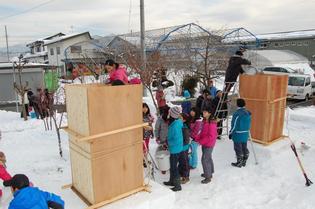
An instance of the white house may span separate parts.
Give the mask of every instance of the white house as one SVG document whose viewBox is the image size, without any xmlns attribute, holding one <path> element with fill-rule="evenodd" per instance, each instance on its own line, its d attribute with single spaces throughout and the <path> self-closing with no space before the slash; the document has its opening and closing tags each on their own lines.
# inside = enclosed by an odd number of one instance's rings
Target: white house
<svg viewBox="0 0 315 209">
<path fill-rule="evenodd" d="M 27 44 L 26 46 L 29 47 L 30 51 L 30 52 L 25 54 L 23 58 L 27 60 L 28 62 L 33 63 L 48 63 L 48 59 L 47 46 L 44 46 L 45 43 L 59 37 L 65 36 L 65 34 L 61 33 L 57 33 L 57 34 L 47 37 L 39 39 L 33 42 Z"/>
<path fill-rule="evenodd" d="M 43 45 L 47 47 L 48 55 L 48 63 L 51 65 L 58 66 L 63 72 L 65 69 L 65 64 L 63 61 L 68 59 L 69 57 L 74 58 L 76 57 L 79 58 L 81 53 L 84 48 L 84 45 L 88 42 L 92 40 L 92 38 L 89 32 L 84 32 L 82 33 L 78 33 L 61 36 L 52 40 L 48 41 Z"/>
</svg>

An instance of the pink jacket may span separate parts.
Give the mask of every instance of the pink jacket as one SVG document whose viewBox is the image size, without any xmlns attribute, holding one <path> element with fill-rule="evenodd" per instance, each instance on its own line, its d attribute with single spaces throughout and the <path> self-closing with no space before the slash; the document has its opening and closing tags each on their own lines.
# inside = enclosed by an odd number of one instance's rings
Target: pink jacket
<svg viewBox="0 0 315 209">
<path fill-rule="evenodd" d="M 194 136 L 196 136 L 201 129 L 202 125 L 202 121 L 200 120 L 199 120 L 195 121 L 196 122 L 190 124 L 190 128 L 191 132 L 190 133 L 190 137 L 194 139 L 195 140 Z"/>
<path fill-rule="evenodd" d="M 215 122 L 210 122 L 210 123 L 204 120 L 202 123 L 202 127 L 200 133 L 198 134 L 193 135 L 193 138 L 201 145 L 205 147 L 209 147 L 213 148 L 215 145 L 217 137 L 217 123 Z"/>
<path fill-rule="evenodd" d="M 110 71 L 109 78 L 110 82 L 112 82 L 116 80 L 120 80 L 124 82 L 126 85 L 128 82 L 128 78 L 126 69 L 122 66 L 121 65 L 117 68 L 119 69 L 116 69 L 111 72 Z"/>
<path fill-rule="evenodd" d="M 10 180 L 12 178 L 10 174 L 7 172 L 5 167 L 1 164 L 0 165 L 0 178 L 4 181 Z M 0 188 L 0 198 L 2 195 L 2 191 Z"/>
</svg>

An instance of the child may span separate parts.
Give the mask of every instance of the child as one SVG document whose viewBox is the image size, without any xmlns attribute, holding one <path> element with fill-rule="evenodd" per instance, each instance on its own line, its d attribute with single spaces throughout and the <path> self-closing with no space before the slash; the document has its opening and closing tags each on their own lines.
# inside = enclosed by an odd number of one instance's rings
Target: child
<svg viewBox="0 0 315 209">
<path fill-rule="evenodd" d="M 169 108 L 168 106 L 164 106 L 161 110 L 161 116 L 159 116 L 156 122 L 155 127 L 154 133 L 156 138 L 156 142 L 161 145 L 167 143 L 168 125 L 168 116 Z"/>
<path fill-rule="evenodd" d="M 165 96 L 163 91 L 163 87 L 164 86 L 160 85 L 159 84 L 158 89 L 156 93 L 156 98 L 159 110 L 160 115 L 162 115 L 162 112 L 166 105 L 166 101 Z"/>
<path fill-rule="evenodd" d="M 191 102 L 189 101 L 184 101 L 181 106 L 182 106 L 182 112 L 188 114 L 190 113 L 191 107 Z M 184 90 L 184 93 L 183 94 L 186 100 L 188 100 L 191 96 L 188 90 Z"/>
<path fill-rule="evenodd" d="M 175 106 L 170 109 L 170 113 L 169 124 L 167 142 L 168 142 L 168 146 L 170 153 L 170 178 L 168 182 L 163 182 L 165 185 L 170 186 L 175 186 L 171 189 L 174 191 L 180 191 L 181 189 L 179 172 L 178 168 L 179 156 L 183 148 L 183 135 L 182 131 L 183 125 L 182 121 L 179 118 L 181 112 L 181 108 L 179 106 Z"/>
<path fill-rule="evenodd" d="M 190 172 L 189 163 L 188 152 L 190 144 L 190 118 L 188 114 L 182 113 L 180 118 L 183 122 L 183 149 L 179 157 L 179 173 L 181 177 L 181 184 L 185 184 L 185 183 L 189 182 L 189 176 Z"/>
<path fill-rule="evenodd" d="M 190 147 L 191 147 L 191 154 L 189 160 L 190 169 L 194 169 L 197 167 L 198 161 L 198 156 L 197 151 L 199 144 L 198 144 L 193 136 L 196 136 L 201 129 L 202 125 L 199 115 L 199 114 L 196 107 L 193 107 L 191 110 L 190 114 L 191 118 L 190 129 L 190 136 L 192 139 Z"/>
<path fill-rule="evenodd" d="M 247 110 L 245 108 L 245 100 L 243 99 L 237 99 L 237 105 L 238 109 L 237 110 L 233 115 L 231 123 L 232 128 L 229 133 L 229 138 L 233 140 L 234 144 L 234 149 L 236 154 L 237 162 L 233 163 L 231 163 L 232 166 L 239 167 L 246 166 L 246 162 L 249 156 L 249 152 L 247 148 L 247 142 L 249 137 L 249 133 L 251 121 L 251 113 Z"/>
<path fill-rule="evenodd" d="M 150 111 L 149 106 L 145 103 L 143 103 L 143 122 L 145 123 L 149 123 L 149 126 L 145 127 L 144 126 L 143 139 L 144 141 L 143 150 L 145 154 L 149 151 L 149 142 L 151 137 L 152 139 L 153 135 L 153 131 L 152 124 L 154 120 L 150 113 Z"/>
<path fill-rule="evenodd" d="M 198 134 L 194 135 L 193 137 L 198 143 L 202 145 L 202 158 L 201 160 L 203 168 L 204 173 L 200 176 L 204 177 L 204 180 L 201 181 L 201 183 L 206 184 L 210 182 L 211 182 L 212 176 L 214 172 L 214 166 L 212 156 L 212 152 L 216 142 L 217 136 L 217 126 L 216 122 L 212 118 L 211 114 L 212 110 L 212 106 L 207 106 L 203 111 L 203 118 L 202 127 Z"/>
<path fill-rule="evenodd" d="M 4 181 L 6 181 L 11 179 L 11 175 L 6 171 L 6 157 L 4 153 L 2 152 L 0 152 L 0 178 Z M 0 188 L 0 199 L 2 196 L 2 191 Z"/>
<path fill-rule="evenodd" d="M 13 193 L 14 199 L 11 201 L 8 209 L 16 209 L 47 208 L 60 209 L 64 209 L 64 201 L 58 196 L 52 193 L 42 191 L 35 187 L 30 187 L 29 179 L 25 175 L 21 174 L 16 174 L 13 178 L 9 180 L 4 182 L 4 186 L 10 186 Z"/>
</svg>

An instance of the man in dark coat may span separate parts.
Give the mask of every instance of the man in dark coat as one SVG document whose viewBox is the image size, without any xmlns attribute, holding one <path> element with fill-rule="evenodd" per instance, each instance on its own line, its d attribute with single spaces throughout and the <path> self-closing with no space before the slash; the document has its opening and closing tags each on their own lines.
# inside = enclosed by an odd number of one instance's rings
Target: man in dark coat
<svg viewBox="0 0 315 209">
<path fill-rule="evenodd" d="M 235 55 L 232 56 L 229 61 L 228 67 L 226 71 L 225 80 L 225 88 L 224 92 L 228 93 L 233 86 L 234 84 L 234 82 L 236 82 L 239 75 L 240 74 L 244 73 L 244 70 L 242 69 L 242 65 L 251 65 L 251 63 L 249 60 L 242 58 L 243 54 L 243 52 L 241 51 L 236 51 Z"/>
</svg>

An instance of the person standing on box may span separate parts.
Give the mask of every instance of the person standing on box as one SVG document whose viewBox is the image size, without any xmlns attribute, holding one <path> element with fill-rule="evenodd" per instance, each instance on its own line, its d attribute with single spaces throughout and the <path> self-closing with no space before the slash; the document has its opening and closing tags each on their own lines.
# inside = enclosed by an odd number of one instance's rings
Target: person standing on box
<svg viewBox="0 0 315 209">
<path fill-rule="evenodd" d="M 251 122 L 251 114 L 248 110 L 244 109 L 246 104 L 244 99 L 239 98 L 238 100 L 237 98 L 237 105 L 238 109 L 237 110 L 233 115 L 231 123 L 231 129 L 229 133 L 229 139 L 232 139 L 234 144 L 234 149 L 236 154 L 237 162 L 233 163 L 231 163 L 232 166 L 239 167 L 246 166 L 246 162 L 249 156 L 249 152 L 247 148 L 247 141 L 248 141 Z"/>
<path fill-rule="evenodd" d="M 183 149 L 183 133 L 182 129 L 183 127 L 183 123 L 179 118 L 179 117 L 181 113 L 181 109 L 179 106 L 175 106 L 170 109 L 170 113 L 168 133 L 167 142 L 168 140 L 168 146 L 170 154 L 170 178 L 168 182 L 164 182 L 163 181 L 164 185 L 171 186 L 173 186 L 172 190 L 174 191 L 178 191 L 182 190 L 181 185 L 179 171 L 178 165 L 179 163 L 179 156 Z"/>
<path fill-rule="evenodd" d="M 109 82 L 107 83 L 111 83 L 116 80 L 120 80 L 126 84 L 128 84 L 128 78 L 126 68 L 121 65 L 120 65 L 113 60 L 111 59 L 107 59 L 105 63 L 105 67 L 107 71 L 109 74 Z"/>
</svg>

